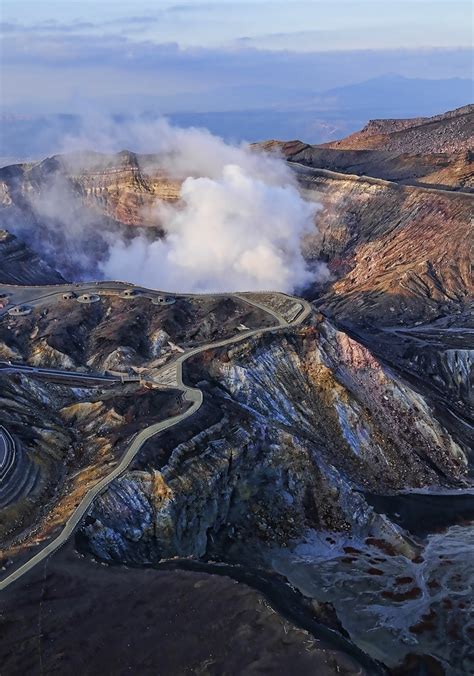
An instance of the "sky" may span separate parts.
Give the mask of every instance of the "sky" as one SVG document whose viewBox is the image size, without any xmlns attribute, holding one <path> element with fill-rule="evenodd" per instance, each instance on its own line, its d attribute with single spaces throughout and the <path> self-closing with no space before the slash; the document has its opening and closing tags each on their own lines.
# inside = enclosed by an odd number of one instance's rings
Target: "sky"
<svg viewBox="0 0 474 676">
<path fill-rule="evenodd" d="M 394 74 L 406 77 L 443 80 L 472 77 L 472 4 L 463 0 L 184 0 L 180 3 L 144 0 L 2 0 L 0 5 L 1 69 L 1 113 L 24 115 L 65 112 L 82 114 L 90 110 L 112 113 L 152 110 L 158 113 L 251 110 L 324 109 L 328 99 L 318 96 L 328 90 Z M 443 85 L 432 108 L 442 107 Z M 466 99 L 471 94 L 466 84 Z"/>
<path fill-rule="evenodd" d="M 106 35 L 119 35 L 133 41 L 175 42 L 183 46 L 212 47 L 251 45 L 258 48 L 309 51 L 344 49 L 369 49 L 407 47 L 451 47 L 470 46 L 472 42 L 471 2 L 456 0 L 282 0 L 208 0 L 204 2 L 189 0 L 182 3 L 114 0 L 3 0 L 2 20 L 8 24 L 18 24 L 26 32 L 53 32 L 63 36 L 67 33 Z"/>
</svg>

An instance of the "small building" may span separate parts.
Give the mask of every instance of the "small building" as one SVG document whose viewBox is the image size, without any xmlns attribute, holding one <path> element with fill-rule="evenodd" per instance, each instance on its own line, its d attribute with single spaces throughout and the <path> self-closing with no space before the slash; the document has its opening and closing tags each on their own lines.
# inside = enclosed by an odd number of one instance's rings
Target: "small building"
<svg viewBox="0 0 474 676">
<path fill-rule="evenodd" d="M 155 305 L 169 305 L 174 303 L 176 299 L 174 297 L 170 296 L 164 296 L 160 295 L 153 298 L 152 303 Z"/>
<path fill-rule="evenodd" d="M 11 316 L 23 316 L 28 315 L 32 312 L 32 308 L 28 306 L 24 305 L 18 305 L 8 310 L 8 314 Z"/>
<path fill-rule="evenodd" d="M 134 288 L 128 288 L 123 291 L 120 295 L 122 298 L 131 298 L 135 297 L 140 294 L 140 291 Z"/>
<path fill-rule="evenodd" d="M 80 296 L 77 299 L 78 302 L 87 304 L 94 303 L 100 301 L 100 296 L 95 294 L 85 293 Z"/>
</svg>

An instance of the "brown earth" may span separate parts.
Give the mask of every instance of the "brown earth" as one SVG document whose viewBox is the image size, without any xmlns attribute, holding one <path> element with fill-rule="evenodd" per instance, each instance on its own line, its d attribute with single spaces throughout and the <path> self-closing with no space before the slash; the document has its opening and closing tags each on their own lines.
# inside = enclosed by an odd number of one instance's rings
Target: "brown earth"
<svg viewBox="0 0 474 676">
<path fill-rule="evenodd" d="M 254 147 L 281 154 L 285 159 L 312 167 L 361 176 L 369 176 L 406 184 L 474 192 L 473 152 L 474 148 L 474 106 L 470 105 L 432 118 L 419 118 L 404 120 L 372 120 L 359 132 L 339 141 L 321 145 L 310 145 L 297 140 L 285 142 L 277 141 L 267 141 Z"/>
<path fill-rule="evenodd" d="M 472 149 L 473 145 L 474 121 L 474 105 L 470 104 L 455 110 L 429 118 L 418 118 L 402 120 L 371 120 L 361 132 L 357 132 L 342 140 L 329 143 L 326 147 L 341 149 L 382 149 L 386 151 L 395 151 L 399 153 L 429 153 L 452 152 Z"/>
</svg>

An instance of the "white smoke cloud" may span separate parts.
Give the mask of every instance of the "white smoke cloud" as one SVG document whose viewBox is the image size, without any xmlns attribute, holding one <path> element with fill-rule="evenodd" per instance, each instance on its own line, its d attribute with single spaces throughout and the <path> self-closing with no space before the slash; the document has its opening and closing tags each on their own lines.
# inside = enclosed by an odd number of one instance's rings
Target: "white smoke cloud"
<svg viewBox="0 0 474 676">
<path fill-rule="evenodd" d="M 217 178 L 186 178 L 181 189 L 181 205 L 175 206 L 157 204 L 157 214 L 166 232 L 165 238 L 151 243 L 143 236 L 137 237 L 128 246 L 121 242 L 112 247 L 109 259 L 103 266 L 104 275 L 114 278 L 120 275 L 131 281 L 149 286 L 168 288 L 177 291 L 226 291 L 269 289 L 289 291 L 307 284 L 313 279 L 301 252 L 301 239 L 314 229 L 315 205 L 302 200 L 292 184 L 281 185 L 269 183 L 246 172 L 242 166 L 235 164 L 226 164 Z"/>
<path fill-rule="evenodd" d="M 303 238 L 314 234 L 317 205 L 302 198 L 293 175 L 283 160 L 271 155 L 255 152 L 244 146 L 231 146 L 204 130 L 175 128 L 161 121 L 151 129 L 132 128 L 132 136 L 141 141 L 134 146 L 145 144 L 159 153 L 161 166 L 167 174 L 183 179 L 180 203 L 172 206 L 158 200 L 155 209 L 156 221 L 165 230 L 165 238 L 151 242 L 143 233 L 127 243 L 121 240 L 112 244 L 108 259 L 100 265 L 104 276 L 153 287 L 185 292 L 265 290 L 292 291 L 305 286 L 315 279 L 315 265 L 311 271 L 304 258 L 301 249 Z M 327 274 L 324 266 L 318 265 L 318 278 Z"/>
<path fill-rule="evenodd" d="M 70 279 L 90 279 L 100 276 L 165 290 L 185 292 L 275 290 L 291 292 L 330 277 L 324 263 L 308 263 L 302 253 L 302 243 L 309 238 L 313 255 L 318 238 L 316 224 L 317 204 L 303 199 L 293 173 L 284 160 L 274 155 L 227 143 L 203 129 L 182 129 L 170 126 L 166 121 L 118 123 L 108 118 L 90 117 L 80 136 L 64 138 L 61 151 L 71 153 L 60 158 L 58 171 L 47 173 L 39 194 L 31 190 L 30 204 L 40 226 L 33 229 L 25 222 L 25 228 L 14 228 L 32 243 Z M 92 166 L 113 167 L 114 159 L 81 152 L 91 150 L 112 153 L 125 149 L 146 154 L 138 157 L 142 174 L 163 174 L 182 183 L 180 198 L 176 204 L 157 200 L 152 208 L 148 207 L 136 229 L 125 228 L 96 209 L 85 205 L 82 195 L 67 178 L 79 175 Z M 139 226 L 157 224 L 156 229 Z"/>
</svg>

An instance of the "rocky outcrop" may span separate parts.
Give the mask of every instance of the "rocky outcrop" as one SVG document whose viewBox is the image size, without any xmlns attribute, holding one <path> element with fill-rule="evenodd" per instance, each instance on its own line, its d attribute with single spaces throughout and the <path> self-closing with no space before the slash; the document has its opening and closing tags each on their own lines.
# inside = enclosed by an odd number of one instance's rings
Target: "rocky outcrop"
<svg viewBox="0 0 474 676">
<path fill-rule="evenodd" d="M 369 176 L 405 184 L 474 192 L 473 149 L 474 145 L 473 128 L 474 106 L 467 106 L 432 118 L 418 118 L 403 120 L 371 120 L 364 129 L 342 140 L 318 146 L 306 144 L 300 141 L 269 141 L 254 147 L 281 154 L 285 159 L 312 167 L 361 176 Z"/>
<path fill-rule="evenodd" d="M 472 233 L 471 216 L 472 197 L 444 192 L 434 193 L 407 186 L 401 186 L 364 179 L 326 176 L 323 171 L 299 170 L 298 176 L 308 198 L 320 203 L 324 209 L 318 214 L 319 233 L 313 246 L 310 239 L 307 245 L 307 256 L 322 255 L 328 262 L 335 279 L 322 301 L 323 309 L 340 320 L 365 325 L 388 326 L 433 320 L 441 315 L 453 314 L 467 310 L 473 289 L 470 268 L 469 248 L 458 244 L 469 240 Z"/>
<path fill-rule="evenodd" d="M 258 557 L 259 550 L 299 540 L 310 529 L 384 538 L 409 555 L 410 547 L 397 527 L 371 509 L 364 498 L 364 491 L 383 492 L 414 486 L 463 483 L 467 461 L 463 450 L 436 421 L 427 402 L 389 372 L 364 347 L 323 321 L 299 333 L 252 340 L 226 352 L 216 352 L 204 361 L 196 360 L 188 376 L 206 389 L 208 426 L 202 420 L 172 447 L 166 458 L 151 449 L 135 462 L 135 468 L 113 483 L 96 501 L 80 537 L 95 554 L 107 560 L 138 562 L 155 561 L 161 557 L 219 555 Z M 168 436 L 162 443 L 169 448 L 173 438 Z"/>
<path fill-rule="evenodd" d="M 359 149 L 380 148 L 386 151 L 394 151 L 399 154 L 404 153 L 414 154 L 452 152 L 472 149 L 473 135 L 474 105 L 467 105 L 458 109 L 428 118 L 417 118 L 405 120 L 371 120 L 362 131 L 354 134 L 345 139 L 327 144 L 327 147 L 342 149 Z"/>
</svg>

